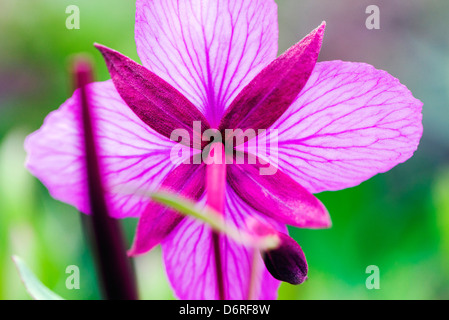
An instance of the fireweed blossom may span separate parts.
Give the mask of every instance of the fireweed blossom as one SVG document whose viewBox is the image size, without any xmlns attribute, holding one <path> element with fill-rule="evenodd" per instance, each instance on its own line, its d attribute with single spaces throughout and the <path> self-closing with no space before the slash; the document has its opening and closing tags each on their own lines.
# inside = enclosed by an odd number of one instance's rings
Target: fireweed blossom
<svg viewBox="0 0 449 320">
<path fill-rule="evenodd" d="M 421 103 L 394 77 L 367 64 L 339 61 L 317 62 L 324 31 L 324 23 L 277 59 L 277 5 L 271 0 L 208 1 L 192 0 L 137 0 L 135 35 L 137 50 L 143 66 L 104 46 L 96 45 L 106 60 L 112 80 L 89 85 L 92 109 L 97 123 L 97 137 L 104 181 L 108 189 L 106 195 L 111 214 L 115 218 L 140 217 L 131 254 L 143 254 L 161 242 L 167 275 L 178 297 L 182 299 L 246 299 L 252 263 L 251 250 L 215 233 L 207 226 L 193 219 L 185 218 L 141 196 L 115 192 L 117 187 L 134 188 L 145 191 L 164 188 L 209 205 L 222 212 L 227 223 L 245 230 L 251 216 L 281 232 L 283 243 L 279 251 L 266 255 L 265 264 L 259 263 L 255 274 L 258 286 L 255 298 L 274 299 L 280 282 L 271 275 L 267 268 L 276 276 L 283 272 L 280 263 L 305 263 L 305 258 L 287 235 L 286 224 L 298 227 L 318 228 L 331 226 L 326 208 L 311 194 L 352 187 L 407 160 L 417 148 L 422 132 Z M 88 213 L 83 166 L 84 156 L 78 128 L 80 109 L 77 92 L 60 107 L 49 115 L 40 129 L 28 137 L 25 143 L 28 169 L 46 185 L 52 196 Z M 260 176 L 260 164 L 182 164 L 170 162 L 170 152 L 177 142 L 169 139 L 172 130 L 186 129 L 192 137 L 208 129 L 275 129 L 279 131 L 278 169 L 274 175 Z M 192 121 L 201 121 L 201 132 L 192 130 Z M 288 253 L 297 253 L 291 260 Z"/>
</svg>

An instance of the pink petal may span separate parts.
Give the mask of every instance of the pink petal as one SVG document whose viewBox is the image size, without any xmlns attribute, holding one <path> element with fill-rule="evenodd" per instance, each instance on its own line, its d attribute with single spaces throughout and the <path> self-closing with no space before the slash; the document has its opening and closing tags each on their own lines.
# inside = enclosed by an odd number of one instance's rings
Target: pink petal
<svg viewBox="0 0 449 320">
<path fill-rule="evenodd" d="M 322 203 L 308 191 L 287 175 L 280 170 L 271 175 L 261 175 L 261 168 L 265 167 L 258 160 L 256 164 L 236 164 L 228 165 L 228 173 L 227 178 L 230 185 L 239 196 L 247 203 L 256 210 L 281 223 L 303 228 L 321 228 L 329 227 L 331 223 L 330 217 L 326 209 Z"/>
<path fill-rule="evenodd" d="M 269 128 L 287 109 L 293 102 L 305 85 L 317 61 L 321 46 L 325 28 L 324 21 L 318 28 L 314 30 L 297 44 L 292 47 L 282 55 L 271 63 L 256 76 L 240 93 L 227 110 L 221 121 L 219 130 L 231 129 L 239 129 L 243 130 L 250 129 L 256 130 Z"/>
<path fill-rule="evenodd" d="M 168 277 L 177 297 L 181 299 L 218 299 L 218 289 L 216 278 L 212 237 L 212 230 L 206 225 L 186 217 L 162 244 L 163 256 Z M 254 251 L 221 236 L 222 259 L 225 284 L 226 299 L 247 299 L 250 280 L 250 273 Z M 247 229 L 246 223 L 249 217 L 256 217 L 260 220 L 275 226 L 280 232 L 286 232 L 286 228 L 268 218 L 262 216 L 247 205 L 236 194 L 228 185 L 226 195 L 226 201 L 225 216 L 227 223 L 243 229 Z M 265 267 L 259 253 L 257 253 L 257 278 L 256 299 L 276 299 L 277 292 L 280 282 L 272 277 Z"/>
<path fill-rule="evenodd" d="M 111 216 L 118 218 L 140 216 L 149 201 L 146 197 L 128 195 L 137 188 L 143 191 L 151 190 L 157 187 L 161 181 L 177 164 L 170 161 L 170 151 L 174 144 L 151 129 L 138 118 L 121 99 L 111 81 L 91 83 L 88 87 L 91 94 L 92 113 L 98 130 L 96 133 L 99 157 Z M 80 130 L 81 108 L 77 92 L 58 109 L 49 114 L 40 129 L 28 136 L 25 142 L 25 148 L 28 154 L 26 167 L 46 186 L 53 197 L 74 206 L 83 212 L 89 213 L 85 174 L 85 160 L 83 138 Z"/>
<path fill-rule="evenodd" d="M 193 104 L 167 82 L 137 63 L 117 52 L 104 46 L 96 44 L 97 48 L 103 55 L 115 86 L 122 98 L 141 120 L 157 132 L 169 138 L 176 129 L 185 129 L 190 135 L 189 145 L 194 146 L 194 133 L 200 142 L 200 132 L 194 132 L 193 121 L 200 121 L 202 132 L 210 127 L 203 115 Z"/>
<path fill-rule="evenodd" d="M 222 114 L 243 87 L 264 67 L 276 57 L 278 36 L 277 17 L 277 6 L 273 0 L 237 0 L 219 1 L 197 0 L 172 0 L 156 1 L 138 0 L 136 14 L 136 43 L 139 56 L 145 66 L 175 87 L 204 113 L 212 126 L 217 126 Z"/>
<path fill-rule="evenodd" d="M 318 63 L 307 84 L 292 106 L 272 127 L 279 130 L 279 167 L 312 193 L 328 190 L 337 190 L 355 186 L 375 175 L 387 171 L 410 158 L 416 149 L 422 135 L 422 103 L 413 97 L 410 91 L 395 78 L 384 71 L 378 70 L 368 64 L 336 61 Z"/>
<path fill-rule="evenodd" d="M 182 220 L 185 217 L 165 206 L 157 203 L 151 202 L 143 213 L 139 220 L 133 246 L 128 255 L 136 255 L 145 253 L 161 242 Z M 202 196 L 205 188 L 206 178 L 206 164 L 181 164 L 167 175 L 161 185 L 161 189 L 168 192 L 181 195 L 189 199 L 196 201 Z"/>
</svg>

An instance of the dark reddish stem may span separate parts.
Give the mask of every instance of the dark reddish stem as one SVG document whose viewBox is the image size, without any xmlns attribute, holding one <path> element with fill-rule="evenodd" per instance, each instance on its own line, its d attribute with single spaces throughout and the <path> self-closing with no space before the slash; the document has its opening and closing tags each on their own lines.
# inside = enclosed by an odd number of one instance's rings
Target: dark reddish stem
<svg viewBox="0 0 449 320">
<path fill-rule="evenodd" d="M 91 216 L 85 219 L 92 243 L 95 249 L 97 268 L 104 297 L 109 300 L 135 300 L 138 298 L 135 278 L 131 264 L 126 254 L 126 248 L 121 228 L 117 220 L 111 218 L 108 213 L 101 176 L 101 169 L 97 153 L 97 147 L 95 139 L 95 124 L 90 107 L 89 93 L 87 85 L 92 81 L 92 69 L 90 64 L 87 60 L 79 58 L 75 63 L 74 72 L 76 88 L 80 88 L 78 92 L 82 109 L 82 129 L 84 133 L 84 140 L 86 160 L 86 168 L 88 191 L 91 210 Z"/>
<path fill-rule="evenodd" d="M 224 281 L 222 267 L 220 244 L 220 236 L 217 232 L 213 231 L 212 235 L 212 239 L 213 243 L 215 260 L 215 265 L 217 280 L 219 299 L 221 300 L 225 300 L 225 294 Z"/>
<path fill-rule="evenodd" d="M 220 141 L 212 144 L 210 153 L 208 158 L 206 178 L 207 192 L 207 205 L 211 207 L 221 214 L 224 214 L 224 206 L 226 187 L 226 175 L 225 152 L 223 144 Z M 220 240 L 220 236 L 217 232 L 213 232 L 212 237 L 214 251 L 216 272 L 218 289 L 218 295 L 220 300 L 224 300 L 226 299 L 221 257 Z"/>
</svg>

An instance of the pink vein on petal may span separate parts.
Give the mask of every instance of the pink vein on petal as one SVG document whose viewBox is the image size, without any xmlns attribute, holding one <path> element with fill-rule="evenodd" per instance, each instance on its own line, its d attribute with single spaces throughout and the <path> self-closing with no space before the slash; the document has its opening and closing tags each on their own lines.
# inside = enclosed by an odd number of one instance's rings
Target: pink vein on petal
<svg viewBox="0 0 449 320">
<path fill-rule="evenodd" d="M 422 134 L 422 103 L 413 97 L 409 90 L 395 78 L 384 71 L 378 70 L 368 64 L 337 61 L 318 62 L 306 86 L 286 113 L 271 128 L 279 130 L 279 167 L 297 181 L 313 193 L 329 190 L 337 190 L 355 186 L 378 173 L 386 172 L 396 165 L 409 159 L 417 148 Z"/>
<path fill-rule="evenodd" d="M 273 0 L 244 0 L 216 1 L 196 0 L 176 1 L 178 0 L 152 1 L 137 0 L 135 33 L 138 53 L 144 65 L 175 87 L 204 113 L 212 126 L 217 126 L 222 114 L 243 87 L 266 65 L 276 57 L 278 36 L 277 17 L 277 6 Z"/>
<path fill-rule="evenodd" d="M 193 219 L 185 218 L 162 243 L 163 257 L 168 277 L 177 297 L 181 299 L 191 299 L 195 300 L 208 299 L 218 299 L 216 278 L 214 266 L 212 231 L 209 227 Z M 224 274 L 225 278 L 226 297 L 231 300 L 246 299 L 249 285 L 252 256 L 251 250 L 244 247 L 225 237 L 221 237 L 221 248 Z M 255 211 L 239 198 L 228 185 L 226 194 L 225 218 L 227 223 L 243 230 L 248 228 L 247 223 L 249 216 L 273 225 L 280 232 L 287 233 L 286 227 L 262 215 Z M 257 291 L 256 298 L 266 300 L 276 299 L 278 289 L 280 282 L 272 277 L 265 268 L 261 256 L 258 261 L 257 282 L 260 286 Z M 205 198 L 200 203 L 205 204 Z"/>
</svg>

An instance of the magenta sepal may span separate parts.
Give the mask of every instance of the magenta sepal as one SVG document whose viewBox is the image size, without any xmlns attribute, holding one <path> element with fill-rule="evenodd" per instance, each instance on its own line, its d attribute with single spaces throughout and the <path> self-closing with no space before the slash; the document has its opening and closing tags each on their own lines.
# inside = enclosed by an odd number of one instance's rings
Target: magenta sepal
<svg viewBox="0 0 449 320">
<path fill-rule="evenodd" d="M 326 228 L 331 226 L 331 222 L 329 214 L 324 205 L 313 195 L 303 187 L 287 175 L 278 169 L 270 175 L 261 175 L 260 172 L 267 165 L 263 165 L 260 159 L 256 158 L 255 164 L 246 163 L 242 164 L 235 163 L 228 166 L 227 173 L 227 178 L 228 182 L 237 194 L 249 205 L 256 210 L 277 221 L 286 224 L 298 227 L 307 228 Z"/>
<path fill-rule="evenodd" d="M 266 129 L 276 122 L 290 106 L 306 84 L 314 68 L 317 61 L 321 46 L 325 28 L 324 21 L 320 26 L 272 62 L 257 75 L 239 94 L 227 110 L 222 119 L 219 128 L 222 131 L 229 129 L 252 129 L 256 131 L 262 129 Z"/>
<path fill-rule="evenodd" d="M 139 118 L 157 132 L 166 137 L 170 138 L 174 130 L 179 129 L 185 130 L 190 134 L 188 146 L 195 147 L 194 141 L 201 141 L 201 136 L 202 132 L 210 127 L 209 123 L 200 111 L 185 97 L 177 90 L 157 75 L 125 56 L 116 51 L 99 44 L 95 44 L 96 48 L 102 53 L 114 84 L 121 97 Z M 201 125 L 201 132 L 194 131 L 194 121 L 199 121 Z"/>
</svg>

